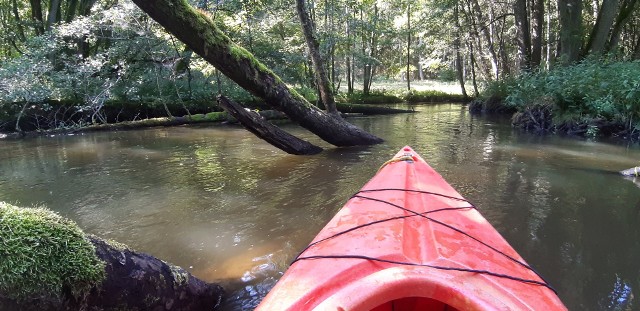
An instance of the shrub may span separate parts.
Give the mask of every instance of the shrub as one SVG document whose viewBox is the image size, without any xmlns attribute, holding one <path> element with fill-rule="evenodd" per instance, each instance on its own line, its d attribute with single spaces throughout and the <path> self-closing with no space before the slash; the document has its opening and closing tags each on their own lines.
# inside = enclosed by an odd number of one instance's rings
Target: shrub
<svg viewBox="0 0 640 311">
<path fill-rule="evenodd" d="M 559 67 L 552 70 L 534 73 L 526 73 L 514 78 L 490 83 L 484 93 L 484 97 L 497 96 L 505 100 L 505 105 L 523 111 L 535 104 L 553 102 L 555 124 L 562 120 L 579 118 L 584 119 L 601 119 L 629 124 L 636 129 L 640 129 L 640 61 L 631 62 L 613 61 L 606 59 L 595 58 L 586 60 L 573 66 Z"/>
</svg>

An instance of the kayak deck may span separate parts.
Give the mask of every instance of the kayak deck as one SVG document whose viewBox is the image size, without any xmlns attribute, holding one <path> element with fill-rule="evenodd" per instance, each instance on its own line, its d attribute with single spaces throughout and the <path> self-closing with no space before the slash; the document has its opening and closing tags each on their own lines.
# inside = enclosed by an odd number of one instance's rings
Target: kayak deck
<svg viewBox="0 0 640 311">
<path fill-rule="evenodd" d="M 256 310 L 535 310 L 566 310 L 552 289 L 516 252 L 480 214 L 475 207 L 461 196 L 410 147 L 405 147 L 390 161 L 355 195 L 346 204 L 294 261 L 285 274 Z"/>
</svg>

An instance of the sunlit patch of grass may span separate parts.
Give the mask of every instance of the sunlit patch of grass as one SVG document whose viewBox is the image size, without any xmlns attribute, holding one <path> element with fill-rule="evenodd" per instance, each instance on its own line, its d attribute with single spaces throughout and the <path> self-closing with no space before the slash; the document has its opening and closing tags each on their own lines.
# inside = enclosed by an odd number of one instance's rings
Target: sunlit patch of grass
<svg viewBox="0 0 640 311">
<path fill-rule="evenodd" d="M 458 82 L 448 82 L 436 80 L 418 80 L 416 81 L 411 81 L 411 90 L 419 92 L 430 91 L 437 91 L 448 94 L 457 95 L 462 95 L 462 91 Z M 371 91 L 380 91 L 398 94 L 403 92 L 407 92 L 407 85 L 406 81 L 385 80 L 383 81 L 374 81 L 371 86 Z M 362 90 L 362 84 L 357 82 L 354 86 L 356 90 Z M 347 89 L 345 85 L 341 85 L 340 92 L 347 92 Z"/>
</svg>

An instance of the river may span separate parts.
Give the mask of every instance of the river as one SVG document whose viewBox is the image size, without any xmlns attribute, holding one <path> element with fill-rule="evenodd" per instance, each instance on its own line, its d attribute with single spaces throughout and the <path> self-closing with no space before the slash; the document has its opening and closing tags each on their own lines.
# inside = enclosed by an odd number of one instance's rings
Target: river
<svg viewBox="0 0 640 311">
<path fill-rule="evenodd" d="M 572 310 L 616 310 L 637 309 L 640 284 L 640 189 L 636 184 L 613 173 L 640 164 L 640 147 L 619 142 L 600 142 L 551 136 L 542 137 L 513 131 L 507 121 L 470 116 L 465 107 L 457 104 L 415 106 L 419 113 L 356 118 L 350 121 L 385 139 L 385 143 L 371 147 L 333 148 L 297 126 L 283 125 L 286 130 L 327 148 L 322 154 L 311 156 L 294 156 L 283 153 L 236 126 L 190 126 L 37 138 L 25 140 L 0 140 L 0 200 L 23 206 L 43 205 L 75 221 L 87 232 L 118 241 L 183 267 L 204 280 L 223 282 L 230 293 L 223 310 L 251 310 L 267 292 L 297 253 L 305 246 L 344 203 L 402 146 L 411 145 L 464 196 L 469 199 L 514 248 L 558 290 L 560 298 Z"/>
</svg>

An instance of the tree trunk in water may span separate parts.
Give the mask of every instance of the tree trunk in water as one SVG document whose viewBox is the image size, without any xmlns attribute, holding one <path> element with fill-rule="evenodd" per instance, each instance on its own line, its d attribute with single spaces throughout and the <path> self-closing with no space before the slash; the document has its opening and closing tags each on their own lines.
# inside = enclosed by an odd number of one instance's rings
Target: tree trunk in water
<svg viewBox="0 0 640 311">
<path fill-rule="evenodd" d="M 619 0 L 604 0 L 598 12 L 597 18 L 589 37 L 583 52 L 585 56 L 590 53 L 599 55 L 603 53 L 609 40 L 609 35 L 615 19 L 618 7 Z"/>
<path fill-rule="evenodd" d="M 531 70 L 531 35 L 529 27 L 529 23 L 527 5 L 527 0 L 516 0 L 514 4 L 514 9 L 515 21 L 517 33 L 516 38 L 520 60 L 520 68 L 524 70 Z"/>
<path fill-rule="evenodd" d="M 133 0 L 137 5 L 179 39 L 232 80 L 252 94 L 265 100 L 265 103 L 278 110 L 283 112 L 292 120 L 317 135 L 324 140 L 337 146 L 346 146 L 376 144 L 383 140 L 370 134 L 338 117 L 323 112 L 309 103 L 295 91 L 289 90 L 283 81 L 256 59 L 246 50 L 232 42 L 215 24 L 211 19 L 189 5 L 183 0 Z"/>
<path fill-rule="evenodd" d="M 544 18 L 545 17 L 544 10 L 544 0 L 533 0 L 532 16 L 531 21 L 532 28 L 531 45 L 531 68 L 534 69 L 539 67 L 541 63 L 542 59 L 542 45 Z"/>
<path fill-rule="evenodd" d="M 296 0 L 296 6 L 298 15 L 309 51 L 314 69 L 316 80 L 320 95 L 320 98 L 327 111 L 332 114 L 338 115 L 332 90 L 328 78 L 322 58 L 320 54 L 319 45 L 314 33 L 313 24 L 307 13 L 305 2 L 305 0 Z"/>
<path fill-rule="evenodd" d="M 262 116 L 256 112 L 251 112 L 246 110 L 239 104 L 219 94 L 217 100 L 220 106 L 232 116 L 238 120 L 245 128 L 257 136 L 289 154 L 306 155 L 316 154 L 322 151 L 322 148 L 300 139 L 286 132 L 265 120 Z"/>
<path fill-rule="evenodd" d="M 582 0 L 558 0 L 557 6 L 558 4 L 560 35 L 560 56 L 562 64 L 569 64 L 579 60 L 582 43 Z"/>
</svg>

